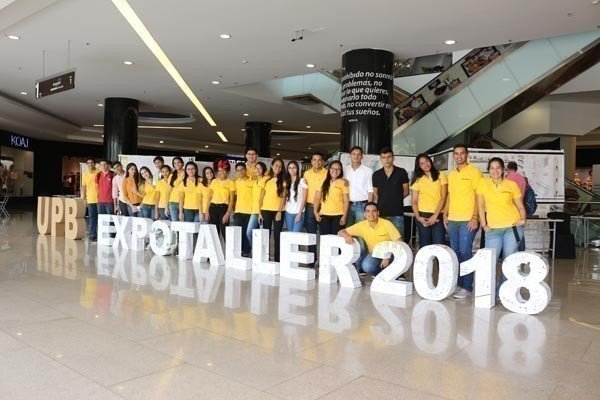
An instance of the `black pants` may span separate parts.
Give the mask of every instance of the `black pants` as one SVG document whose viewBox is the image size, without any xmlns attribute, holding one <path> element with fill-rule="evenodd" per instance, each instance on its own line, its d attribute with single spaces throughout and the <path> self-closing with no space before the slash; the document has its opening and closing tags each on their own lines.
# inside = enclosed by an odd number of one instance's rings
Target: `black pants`
<svg viewBox="0 0 600 400">
<path fill-rule="evenodd" d="M 233 225 L 238 226 L 242 228 L 242 255 L 247 256 L 250 252 L 251 249 L 247 234 L 246 233 L 249 221 L 251 214 L 235 213 L 233 221 Z"/>
<path fill-rule="evenodd" d="M 225 239 L 225 230 L 226 224 L 222 224 L 222 220 L 227 211 L 228 207 L 228 204 L 212 204 L 211 202 L 209 209 L 209 217 L 210 215 L 209 223 L 215 225 L 218 233 L 222 235 L 223 239 Z"/>
<path fill-rule="evenodd" d="M 319 231 L 320 235 L 337 234 L 341 230 L 345 228 L 345 225 L 340 225 L 340 221 L 343 215 L 337 215 L 333 216 L 329 215 L 322 215 L 319 224 Z"/>
<path fill-rule="evenodd" d="M 121 216 L 129 216 L 129 212 L 128 205 L 125 203 L 119 200 L 118 202 L 120 213 L 121 211 Z"/>
<path fill-rule="evenodd" d="M 269 230 L 270 234 L 273 234 L 274 248 L 274 260 L 278 262 L 280 259 L 280 234 L 283 228 L 284 220 L 284 212 L 281 212 L 281 219 L 277 222 L 275 218 L 278 211 L 270 211 L 262 210 L 261 212 L 263 219 L 263 228 Z"/>
</svg>

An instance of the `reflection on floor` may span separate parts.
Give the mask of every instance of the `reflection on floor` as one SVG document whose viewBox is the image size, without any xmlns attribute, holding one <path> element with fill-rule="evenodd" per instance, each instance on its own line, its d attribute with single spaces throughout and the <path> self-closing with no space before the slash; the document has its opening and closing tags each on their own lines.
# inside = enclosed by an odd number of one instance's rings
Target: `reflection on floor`
<svg viewBox="0 0 600 400">
<path fill-rule="evenodd" d="M 368 285 L 356 290 L 248 273 L 139 252 L 115 251 L 84 242 L 33 234 L 34 222 L 31 213 L 14 216 L 0 232 L 0 399 L 340 399 L 504 399 L 600 399 L 600 254 L 591 250 L 580 252 L 577 260 L 557 260 L 547 281 L 554 291 L 551 305 L 539 316 L 517 315 L 499 306 L 490 311 L 474 310 L 471 300 L 432 302 L 414 295 L 404 299 L 370 294 Z"/>
</svg>

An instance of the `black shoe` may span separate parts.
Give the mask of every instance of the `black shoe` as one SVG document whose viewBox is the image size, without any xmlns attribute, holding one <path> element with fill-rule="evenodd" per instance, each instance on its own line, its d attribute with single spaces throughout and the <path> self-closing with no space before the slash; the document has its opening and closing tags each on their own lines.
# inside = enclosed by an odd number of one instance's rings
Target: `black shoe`
<svg viewBox="0 0 600 400">
<path fill-rule="evenodd" d="M 90 241 L 93 242 L 97 242 L 97 237 L 90 237 Z"/>
</svg>

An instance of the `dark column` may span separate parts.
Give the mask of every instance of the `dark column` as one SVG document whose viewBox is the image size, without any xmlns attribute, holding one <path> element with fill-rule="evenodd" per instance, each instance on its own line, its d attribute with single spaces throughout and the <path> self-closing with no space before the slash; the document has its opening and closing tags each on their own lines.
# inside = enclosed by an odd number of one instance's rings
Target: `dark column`
<svg viewBox="0 0 600 400">
<path fill-rule="evenodd" d="M 247 122 L 245 128 L 246 133 L 245 142 L 246 147 L 253 147 L 257 149 L 258 155 L 260 157 L 271 157 L 270 151 L 271 133 L 271 123 L 265 122 Z"/>
<path fill-rule="evenodd" d="M 137 154 L 137 138 L 138 116 L 138 108 L 139 104 L 138 100 L 126 98 L 106 98 L 104 104 L 104 156 L 107 160 L 114 161 L 118 160 L 118 154 Z"/>
<path fill-rule="evenodd" d="M 386 50 L 372 49 L 357 49 L 345 53 L 342 58 L 343 73 L 342 78 L 342 91 L 341 108 L 342 126 L 341 130 L 342 136 L 341 145 L 342 151 L 349 151 L 352 146 L 361 146 L 366 154 L 378 154 L 380 149 L 385 146 L 391 146 L 393 127 L 393 70 L 394 54 Z"/>
</svg>

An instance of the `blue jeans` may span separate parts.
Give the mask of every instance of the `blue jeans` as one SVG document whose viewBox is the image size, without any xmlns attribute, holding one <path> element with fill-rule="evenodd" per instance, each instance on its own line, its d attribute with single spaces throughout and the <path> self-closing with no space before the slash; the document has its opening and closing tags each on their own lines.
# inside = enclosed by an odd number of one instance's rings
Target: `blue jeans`
<svg viewBox="0 0 600 400">
<path fill-rule="evenodd" d="M 382 271 L 381 265 L 382 259 L 373 257 L 366 251 L 361 249 L 361 254 L 355 265 L 356 265 L 358 272 L 362 271 L 370 275 L 375 276 Z"/>
<path fill-rule="evenodd" d="M 252 233 L 253 229 L 257 229 L 259 226 L 258 218 L 258 214 L 251 214 L 247 227 L 246 232 L 245 231 L 250 246 L 250 250 L 252 247 Z"/>
<path fill-rule="evenodd" d="M 364 202 L 360 202 L 356 204 L 350 204 L 346 226 L 350 226 L 354 224 L 363 220 L 364 220 L 364 209 L 366 202 L 365 200 Z"/>
<path fill-rule="evenodd" d="M 300 222 L 296 222 L 295 219 L 298 214 L 291 214 L 286 212 L 285 215 L 285 226 L 287 231 L 290 232 L 301 232 L 304 226 L 304 214 L 302 214 Z"/>
<path fill-rule="evenodd" d="M 496 248 L 496 263 L 501 253 L 503 259 L 518 251 L 519 242 L 515 236 L 515 233 L 512 226 L 507 228 L 497 228 L 485 233 L 485 244 L 487 248 Z M 515 228 L 520 241 L 524 236 L 524 226 L 520 226 Z M 502 284 L 506 279 L 502 273 L 502 277 L 499 284 Z"/>
<path fill-rule="evenodd" d="M 175 202 L 170 202 L 168 203 L 169 213 L 169 217 L 171 221 L 179 221 L 179 203 Z"/>
<path fill-rule="evenodd" d="M 119 203 L 119 209 L 121 212 L 121 216 L 129 216 L 129 212 L 128 205 L 125 203 L 119 200 L 118 205 Z"/>
<path fill-rule="evenodd" d="M 409 242 L 403 237 L 405 236 L 404 231 L 404 216 L 387 216 L 383 218 L 391 222 L 396 228 L 402 237 L 405 242 Z"/>
<path fill-rule="evenodd" d="M 129 205 L 128 203 L 128 208 L 129 216 L 135 217 L 139 217 L 140 212 L 138 210 L 139 203 L 138 205 Z"/>
<path fill-rule="evenodd" d="M 168 220 L 168 219 L 165 213 L 165 208 L 158 208 L 159 219 L 160 218 L 162 220 Z"/>
<path fill-rule="evenodd" d="M 151 205 L 143 204 L 141 206 L 141 211 L 140 216 L 144 218 L 148 218 L 154 220 L 154 216 L 155 206 Z"/>
<path fill-rule="evenodd" d="M 419 239 L 419 247 L 423 248 L 422 247 L 433 244 L 445 244 L 445 229 L 443 223 L 443 216 L 440 215 L 438 222 L 431 226 L 425 227 L 420 222 L 415 219 L 415 225 L 416 223 Z M 428 218 L 433 214 L 427 213 L 420 213 L 422 217 Z"/>
<path fill-rule="evenodd" d="M 199 210 L 184 209 L 183 211 L 184 215 L 184 221 L 187 222 L 200 222 Z"/>
<path fill-rule="evenodd" d="M 307 203 L 305 207 L 304 216 L 304 221 L 307 233 L 312 233 L 317 234 L 318 224 L 314 215 L 314 208 L 312 204 Z M 316 245 L 308 246 L 308 251 L 314 254 L 314 260 L 317 261 Z"/>
<path fill-rule="evenodd" d="M 100 202 L 97 204 L 98 210 L 98 214 L 106 214 L 110 215 L 114 214 L 114 204 L 111 202 Z"/>
<path fill-rule="evenodd" d="M 86 208 L 87 208 L 88 217 L 89 235 L 90 238 L 96 238 L 97 236 L 98 213 L 98 206 L 96 203 L 92 204 L 88 203 Z"/>
<path fill-rule="evenodd" d="M 457 256 L 459 264 L 472 258 L 473 254 L 472 251 L 473 241 L 477 231 L 478 230 L 468 231 L 467 227 L 468 221 L 449 221 L 448 226 L 448 231 L 450 242 L 450 247 L 453 249 Z M 472 292 L 473 286 L 473 273 L 467 275 L 458 277 L 458 286 Z"/>
</svg>

